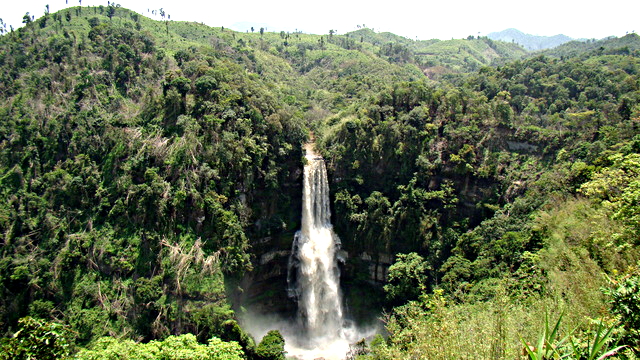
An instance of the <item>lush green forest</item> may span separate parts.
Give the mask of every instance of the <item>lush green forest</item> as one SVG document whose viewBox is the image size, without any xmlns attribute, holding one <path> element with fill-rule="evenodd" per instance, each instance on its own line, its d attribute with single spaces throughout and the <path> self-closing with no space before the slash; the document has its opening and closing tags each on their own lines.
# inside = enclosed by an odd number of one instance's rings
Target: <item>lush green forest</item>
<svg viewBox="0 0 640 360">
<path fill-rule="evenodd" d="M 357 319 L 384 314 L 385 334 L 352 345 L 349 359 L 446 358 L 515 358 L 636 359 L 640 344 L 640 37 L 635 34 L 600 41 L 574 42 L 532 54 L 514 44 L 473 37 L 448 41 L 415 41 L 365 28 L 346 34 L 311 35 L 302 33 L 238 32 L 195 23 L 152 20 L 114 4 L 100 7 L 73 7 L 35 19 L 25 16 L 25 27 L 0 35 L 0 230 L 0 358 L 151 359 L 283 359 L 284 340 L 277 330 L 254 340 L 237 321 L 245 306 L 260 304 L 265 311 L 290 311 L 283 280 L 273 256 L 290 251 L 294 233 L 300 226 L 303 144 L 313 136 L 329 170 L 334 225 L 348 256 L 343 268 L 343 291 L 352 316 Z M 266 285 L 253 286 L 259 274 Z"/>
</svg>

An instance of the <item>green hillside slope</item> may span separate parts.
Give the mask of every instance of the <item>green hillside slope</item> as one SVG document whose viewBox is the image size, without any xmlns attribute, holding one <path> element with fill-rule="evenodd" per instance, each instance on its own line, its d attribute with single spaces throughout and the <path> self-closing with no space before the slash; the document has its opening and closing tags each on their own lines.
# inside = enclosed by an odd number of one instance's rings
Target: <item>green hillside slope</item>
<svg viewBox="0 0 640 360">
<path fill-rule="evenodd" d="M 44 17 L 20 30 L 0 38 L 2 77 L 1 87 L 1 179 L 3 199 L 1 225 L 3 236 L 0 297 L 2 331 L 13 329 L 19 317 L 29 315 L 63 320 L 74 330 L 80 345 L 103 335 L 126 335 L 143 340 L 192 331 L 205 340 L 213 334 L 242 342 L 239 334 L 225 328 L 233 316 L 225 297 L 224 274 L 235 276 L 251 268 L 247 230 L 255 220 L 286 216 L 264 204 L 292 202 L 291 194 L 280 187 L 300 165 L 301 149 L 307 131 L 299 110 L 281 101 L 289 95 L 245 69 L 256 66 L 251 53 L 240 47 L 225 47 L 224 51 L 199 47 L 199 41 L 170 41 L 177 33 L 163 39 L 164 24 L 153 23 L 126 10 L 111 8 L 117 14 L 109 19 L 106 8 L 75 8 Z M 264 227 L 250 230 L 257 234 L 270 230 Z"/>
<path fill-rule="evenodd" d="M 417 64 L 430 79 L 440 79 L 443 75 L 455 73 L 465 73 L 474 71 L 485 65 L 495 65 L 518 59 L 525 55 L 527 51 L 515 44 L 492 40 L 488 38 L 475 38 L 471 36 L 467 39 L 442 41 L 437 39 L 422 41 L 415 41 L 389 33 L 375 33 L 372 29 L 364 28 L 347 34 L 349 38 L 369 43 L 377 47 L 380 56 L 391 61 Z"/>
<path fill-rule="evenodd" d="M 635 51 L 640 50 L 640 35 L 633 33 L 620 38 L 612 38 L 595 41 L 594 40 L 585 42 L 573 41 L 562 45 L 556 48 L 545 51 L 544 54 L 548 56 L 560 57 L 589 57 L 595 55 L 605 55 L 609 54 L 620 55 L 630 55 Z"/>
</svg>

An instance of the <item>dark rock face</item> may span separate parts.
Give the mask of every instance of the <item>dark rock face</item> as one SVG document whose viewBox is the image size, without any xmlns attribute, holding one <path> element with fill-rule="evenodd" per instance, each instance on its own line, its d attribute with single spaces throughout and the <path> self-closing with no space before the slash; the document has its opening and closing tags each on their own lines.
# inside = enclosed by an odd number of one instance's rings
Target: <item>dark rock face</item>
<svg viewBox="0 0 640 360">
<path fill-rule="evenodd" d="M 241 305 L 248 308 L 260 314 L 267 314 L 276 313 L 286 315 L 293 315 L 296 311 L 296 304 L 287 294 L 287 268 L 290 250 L 274 250 L 262 254 L 255 262 L 253 271 L 247 273 L 241 282 L 242 293 L 238 300 Z"/>
<path fill-rule="evenodd" d="M 239 283 L 240 290 L 233 294 L 233 304 L 236 309 L 244 307 L 259 314 L 281 314 L 287 316 L 295 314 L 296 308 L 295 302 L 287 296 L 287 267 L 295 232 L 299 229 L 302 204 L 302 171 L 298 163 L 292 164 L 288 177 L 277 194 L 255 194 L 256 199 L 261 198 L 260 202 L 254 204 L 252 210 L 256 220 L 248 230 L 248 234 L 251 239 L 251 249 L 253 270 L 246 273 Z"/>
</svg>

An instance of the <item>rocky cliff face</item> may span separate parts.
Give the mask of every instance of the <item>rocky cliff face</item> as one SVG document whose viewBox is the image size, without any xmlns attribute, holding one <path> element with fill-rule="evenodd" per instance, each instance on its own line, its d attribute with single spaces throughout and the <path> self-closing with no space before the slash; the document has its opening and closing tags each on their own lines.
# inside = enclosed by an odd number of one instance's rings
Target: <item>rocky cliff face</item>
<svg viewBox="0 0 640 360">
<path fill-rule="evenodd" d="M 256 192 L 252 197 L 262 200 L 253 203 L 252 212 L 254 223 L 248 229 L 251 247 L 252 266 L 253 270 L 245 273 L 238 285 L 239 289 L 233 292 L 232 300 L 235 308 L 246 307 L 258 313 L 270 313 L 295 314 L 295 303 L 287 297 L 286 291 L 287 285 L 287 265 L 295 232 L 299 229 L 300 225 L 302 182 L 302 171 L 300 161 L 291 161 L 288 176 L 278 191 L 268 196 L 264 193 Z M 294 154 L 300 158 L 301 152 Z"/>
<path fill-rule="evenodd" d="M 240 285 L 243 291 L 237 300 L 241 306 L 248 308 L 257 313 L 263 314 L 275 313 L 294 316 L 296 309 L 296 304 L 287 294 L 287 265 L 290 254 L 290 250 L 274 250 L 269 252 L 262 254 L 255 263 L 253 271 L 247 273 L 242 280 Z"/>
</svg>

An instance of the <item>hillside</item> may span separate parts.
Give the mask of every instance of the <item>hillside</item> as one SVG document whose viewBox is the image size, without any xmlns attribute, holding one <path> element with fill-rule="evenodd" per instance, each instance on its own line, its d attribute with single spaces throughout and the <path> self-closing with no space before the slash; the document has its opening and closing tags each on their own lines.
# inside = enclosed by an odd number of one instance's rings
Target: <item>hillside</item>
<svg viewBox="0 0 640 360">
<path fill-rule="evenodd" d="M 234 327 L 233 315 L 225 296 L 225 276 L 238 276 L 251 268 L 248 233 L 260 234 L 269 228 L 249 228 L 259 218 L 287 217 L 287 213 L 261 204 L 293 202 L 290 193 L 274 186 L 287 182 L 293 169 L 299 166 L 306 129 L 301 115 L 280 99 L 290 96 L 245 70 L 256 65 L 241 46 L 220 51 L 193 47 L 199 44 L 176 31 L 163 34 L 166 24 L 154 22 L 119 7 L 73 8 L 38 19 L 24 28 L 0 38 L 2 76 L 1 181 L 3 198 L 1 227 L 3 235 L 0 299 L 0 323 L 4 332 L 15 329 L 17 319 L 26 315 L 63 320 L 74 331 L 76 344 L 85 344 L 101 336 L 132 334 L 131 338 L 148 340 L 191 331 L 204 340 L 214 335 L 248 344 Z M 193 25 L 191 35 L 200 29 Z"/>
<path fill-rule="evenodd" d="M 473 72 L 484 66 L 493 66 L 506 63 L 520 58 L 527 53 L 517 45 L 497 41 L 493 41 L 487 38 L 480 38 L 478 39 L 452 40 L 432 42 L 418 42 L 416 45 L 416 55 L 418 62 L 422 64 L 427 75 L 438 72 L 440 68 L 444 67 L 447 71 L 455 73 Z"/>
<path fill-rule="evenodd" d="M 429 78 L 437 80 L 447 75 L 472 72 L 483 66 L 500 64 L 521 58 L 527 52 L 517 45 L 485 38 L 472 38 L 460 40 L 450 40 L 442 41 L 437 39 L 416 41 L 388 33 L 375 33 L 372 29 L 364 28 L 345 35 L 349 38 L 360 39 L 360 43 L 367 42 L 379 48 L 378 55 L 391 62 L 412 63 L 419 67 Z"/>
<path fill-rule="evenodd" d="M 569 42 L 555 48 L 544 51 L 543 54 L 559 58 L 578 57 L 588 58 L 593 56 L 602 55 L 630 55 L 640 49 L 640 35 L 633 33 L 620 38 L 613 37 L 596 41 L 587 41 L 583 42 L 575 41 Z"/>
<path fill-rule="evenodd" d="M 341 240 L 339 272 L 347 322 L 374 329 L 385 312 L 386 335 L 351 345 L 349 359 L 450 358 L 521 358 L 524 341 L 543 344 L 552 357 L 578 359 L 614 355 L 621 359 L 635 359 L 640 348 L 638 312 L 640 244 L 640 38 L 635 34 L 593 42 L 572 42 L 533 55 L 515 44 L 483 38 L 417 41 L 364 28 L 346 35 L 231 31 L 191 22 L 155 21 L 115 5 L 94 7 L 72 7 L 28 22 L 25 27 L 0 36 L 0 287 L 0 358 L 178 358 L 187 352 L 194 358 L 231 359 L 283 359 L 285 340 L 278 331 L 249 334 L 246 319 L 254 316 L 274 331 L 282 320 L 298 321 L 287 272 L 295 232 L 301 227 L 304 144 L 313 140 L 327 167 L 333 229 Z M 557 323 L 557 338 L 547 330 Z"/>
<path fill-rule="evenodd" d="M 488 34 L 487 37 L 493 40 L 507 42 L 512 42 L 520 45 L 530 51 L 535 51 L 553 48 L 573 40 L 572 38 L 562 34 L 551 36 L 542 36 L 526 34 L 516 29 L 511 28 L 498 32 L 493 32 Z"/>
</svg>

